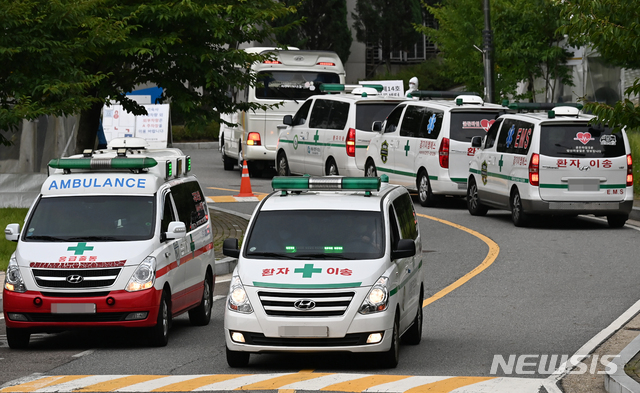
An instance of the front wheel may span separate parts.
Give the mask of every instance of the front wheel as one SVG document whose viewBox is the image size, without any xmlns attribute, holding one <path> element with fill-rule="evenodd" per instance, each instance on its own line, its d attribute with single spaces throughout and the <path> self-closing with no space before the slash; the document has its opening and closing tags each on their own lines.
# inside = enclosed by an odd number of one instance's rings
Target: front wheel
<svg viewBox="0 0 640 393">
<path fill-rule="evenodd" d="M 411 345 L 418 345 L 421 341 L 422 334 L 423 328 L 423 309 L 422 305 L 423 301 L 421 293 L 419 297 L 418 309 L 412 325 L 404 334 L 402 338 L 404 343 Z"/>
<path fill-rule="evenodd" d="M 372 161 L 368 161 L 365 167 L 365 177 L 377 177 L 377 170 L 375 165 Z"/>
<path fill-rule="evenodd" d="M 608 215 L 607 218 L 608 223 L 611 228 L 619 228 L 623 227 L 628 219 L 628 215 Z"/>
<path fill-rule="evenodd" d="M 30 333 L 26 330 L 6 327 L 6 334 L 8 346 L 12 349 L 26 349 L 28 346 L 30 338 Z"/>
<path fill-rule="evenodd" d="M 394 322 L 392 334 L 392 341 L 390 349 L 386 352 L 380 354 L 383 367 L 388 368 L 396 368 L 398 364 L 399 360 L 399 325 L 398 316 L 396 315 Z"/>
<path fill-rule="evenodd" d="M 163 347 L 167 345 L 168 341 L 168 336 L 170 321 L 170 312 L 168 303 L 167 298 L 167 294 L 164 290 L 161 296 L 156 325 L 151 328 L 150 335 L 150 340 L 152 345 L 156 347 Z"/>
<path fill-rule="evenodd" d="M 418 193 L 420 204 L 425 207 L 433 207 L 435 204 L 435 197 L 432 192 L 428 175 L 425 170 L 419 173 L 418 182 Z"/>
<path fill-rule="evenodd" d="M 290 176 L 291 172 L 289 167 L 287 158 L 285 153 L 281 152 L 278 156 L 277 165 L 277 172 L 278 176 Z"/>
<path fill-rule="evenodd" d="M 483 216 L 487 214 L 488 210 L 487 206 L 483 205 L 480 201 L 478 197 L 478 188 L 476 183 L 474 179 L 470 179 L 468 184 L 467 193 L 467 207 L 470 214 L 476 216 Z"/>
<path fill-rule="evenodd" d="M 525 227 L 529 221 L 529 217 L 523 210 L 521 197 L 520 196 L 518 190 L 513 190 L 511 197 L 511 203 L 512 221 L 516 227 Z"/>
<path fill-rule="evenodd" d="M 202 299 L 200 304 L 196 308 L 189 310 L 189 319 L 191 324 L 195 326 L 204 326 L 209 324 L 211 317 L 213 290 L 213 279 L 210 273 L 207 273 L 204 280 L 204 286 Z"/>
<path fill-rule="evenodd" d="M 241 367 L 245 367 L 248 365 L 250 357 L 250 352 L 231 351 L 227 346 L 226 351 L 226 357 L 228 365 L 233 368 Z"/>
</svg>

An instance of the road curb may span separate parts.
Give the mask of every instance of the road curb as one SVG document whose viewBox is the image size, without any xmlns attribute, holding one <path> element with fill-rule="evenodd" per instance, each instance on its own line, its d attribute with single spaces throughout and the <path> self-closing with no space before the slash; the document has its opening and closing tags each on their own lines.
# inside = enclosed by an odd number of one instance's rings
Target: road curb
<svg viewBox="0 0 640 393">
<path fill-rule="evenodd" d="M 631 212 L 630 213 L 629 218 L 633 220 L 640 221 L 640 207 L 633 207 Z"/>
<path fill-rule="evenodd" d="M 217 140 L 212 142 L 190 142 L 176 143 L 172 143 L 170 147 L 181 149 L 216 149 L 218 148 L 218 144 Z"/>
<path fill-rule="evenodd" d="M 611 372 L 611 367 L 607 367 L 604 379 L 605 390 L 610 393 L 633 393 L 640 392 L 640 384 L 625 373 L 625 365 L 640 352 L 640 335 L 639 335 L 621 351 L 618 357 L 611 362 L 616 365 L 615 372 Z"/>
</svg>

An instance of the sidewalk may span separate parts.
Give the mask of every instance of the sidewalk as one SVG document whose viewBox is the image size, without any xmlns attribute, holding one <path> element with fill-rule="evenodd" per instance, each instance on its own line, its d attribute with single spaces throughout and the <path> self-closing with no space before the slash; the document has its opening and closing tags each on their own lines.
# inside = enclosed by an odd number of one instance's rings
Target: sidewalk
<svg viewBox="0 0 640 393">
<path fill-rule="evenodd" d="M 216 275 L 220 276 L 232 273 L 238 260 L 234 258 L 225 257 L 222 252 L 222 246 L 225 239 L 230 238 L 236 238 L 240 243 L 244 236 L 250 216 L 245 214 L 235 212 L 214 206 L 209 205 L 209 209 L 212 226 L 212 231 L 214 239 L 214 251 L 216 259 L 215 270 Z"/>
</svg>

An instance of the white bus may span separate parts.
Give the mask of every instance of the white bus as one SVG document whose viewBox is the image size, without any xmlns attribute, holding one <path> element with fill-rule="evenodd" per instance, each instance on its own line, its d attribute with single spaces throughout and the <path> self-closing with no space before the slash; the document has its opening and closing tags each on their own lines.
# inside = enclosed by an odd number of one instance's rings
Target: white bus
<svg viewBox="0 0 640 393">
<path fill-rule="evenodd" d="M 236 164 L 241 168 L 243 159 L 247 161 L 250 177 L 259 177 L 264 170 L 274 166 L 279 132 L 278 126 L 281 126 L 284 115 L 294 115 L 306 98 L 321 93 L 319 86 L 323 83 L 345 83 L 345 73 L 343 65 L 337 54 L 331 51 L 281 50 L 273 48 L 247 48 L 246 51 L 254 53 L 275 52 L 276 59 L 253 64 L 250 70 L 258 75 L 256 86 L 250 86 L 234 92 L 237 102 L 254 102 L 267 105 L 281 103 L 280 107 L 264 111 L 241 111 L 222 117 L 237 126 L 231 127 L 221 124 L 219 146 L 225 170 L 232 170 Z"/>
</svg>

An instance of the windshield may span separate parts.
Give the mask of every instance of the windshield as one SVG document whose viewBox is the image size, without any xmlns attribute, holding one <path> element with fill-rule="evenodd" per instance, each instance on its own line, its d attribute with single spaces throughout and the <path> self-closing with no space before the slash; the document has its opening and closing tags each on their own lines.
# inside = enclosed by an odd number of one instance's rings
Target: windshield
<svg viewBox="0 0 640 393">
<path fill-rule="evenodd" d="M 71 197 L 57 197 L 41 198 L 24 230 L 24 241 L 64 242 L 69 241 L 134 241 L 152 239 L 155 225 L 155 207 L 154 198 L 150 196 L 73 196 Z"/>
<path fill-rule="evenodd" d="M 381 258 L 384 253 L 382 214 L 378 212 L 365 211 L 323 210 L 298 210 L 294 211 L 263 211 L 257 216 L 250 233 L 245 253 L 246 258 L 309 259 L 370 259 Z"/>
<path fill-rule="evenodd" d="M 504 112 L 496 109 L 496 111 L 468 112 L 461 112 L 457 111 L 451 113 L 450 137 L 454 140 L 464 142 L 471 142 L 471 139 L 475 136 L 484 136 L 497 117 Z"/>
<path fill-rule="evenodd" d="M 384 121 L 386 118 L 397 105 L 397 102 L 392 102 L 388 103 L 364 104 L 358 104 L 356 107 L 356 129 L 364 131 L 372 131 L 372 123 L 376 121 Z"/>
<path fill-rule="evenodd" d="M 625 147 L 622 133 L 618 133 L 614 134 L 610 128 L 597 127 L 586 123 L 580 124 L 543 125 L 541 128 L 540 149 L 540 154 L 548 156 L 563 157 L 611 158 L 625 155 Z"/>
<path fill-rule="evenodd" d="M 256 97 L 264 99 L 303 100 L 311 96 L 321 94 L 319 87 L 322 83 L 340 83 L 340 78 L 338 74 L 327 72 L 280 71 L 272 71 L 268 72 L 258 72 L 255 90 Z"/>
</svg>

